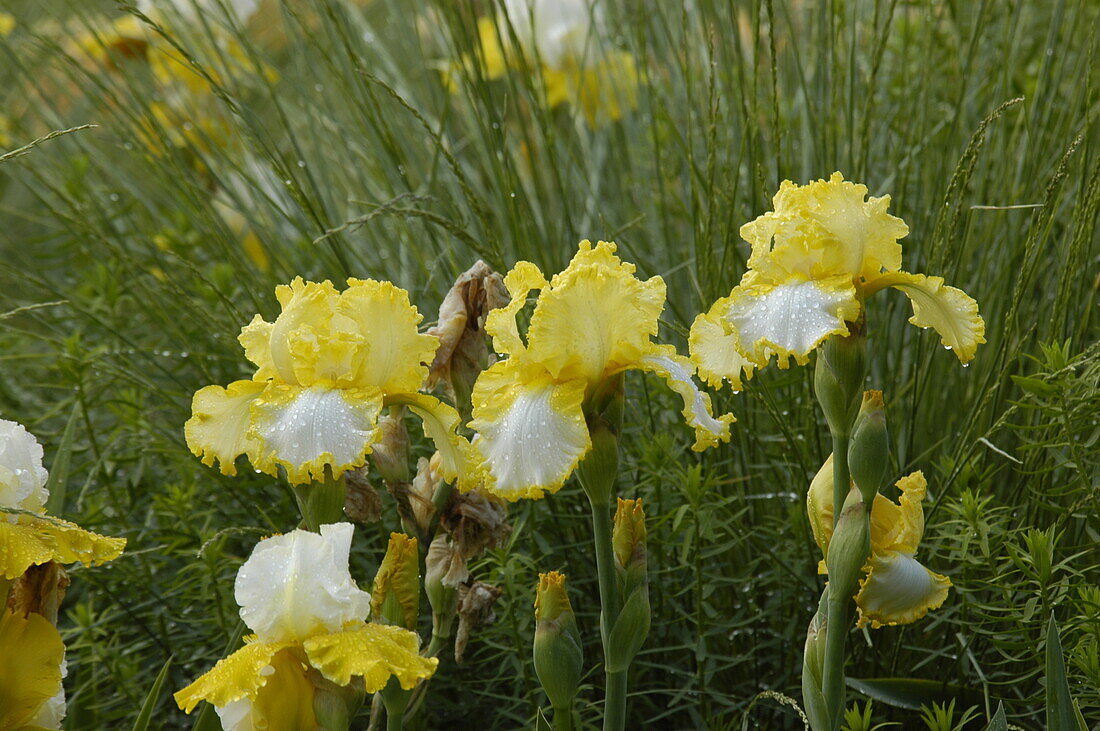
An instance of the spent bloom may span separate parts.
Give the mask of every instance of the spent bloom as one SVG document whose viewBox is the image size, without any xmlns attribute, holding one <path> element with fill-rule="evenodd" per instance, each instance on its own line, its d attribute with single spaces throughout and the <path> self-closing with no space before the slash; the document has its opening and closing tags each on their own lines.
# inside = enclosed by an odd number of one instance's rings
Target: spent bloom
<svg viewBox="0 0 1100 731">
<path fill-rule="evenodd" d="M 864 299 L 885 287 L 894 287 L 905 293 L 912 301 L 913 315 L 909 321 L 920 328 L 934 327 L 946 348 L 952 349 L 962 363 L 969 363 L 984 338 L 985 327 L 976 302 L 963 291 L 946 285 L 941 277 L 902 272 L 902 248 L 898 241 L 909 233 L 903 220 L 887 213 L 890 196 L 868 198 L 866 186 L 845 181 L 840 173 L 834 173 L 828 181 L 818 180 L 802 186 L 785 180 L 773 200 L 774 209 L 741 227 L 741 236 L 753 246 L 745 275 L 729 296 L 716 301 L 708 312 L 698 316 L 691 329 L 689 344 L 701 376 L 715 387 L 727 378 L 735 388 L 740 388 L 742 371 L 750 378 L 755 367 L 765 367 L 774 355 L 783 368 L 792 356 L 799 365 L 808 362 L 810 352 L 832 335 L 846 336 L 861 317 Z"/>
<path fill-rule="evenodd" d="M 242 647 L 174 696 L 178 705 L 189 714 L 202 699 L 214 704 L 225 727 L 266 728 L 270 723 L 295 721 L 289 727 L 314 728 L 313 700 L 320 677 L 343 688 L 353 684 L 370 694 L 383 688 L 392 676 L 406 689 L 411 689 L 419 680 L 432 676 L 438 660 L 420 657 L 418 635 L 400 627 L 369 622 L 371 595 L 359 589 L 349 574 L 348 560 L 353 532 L 351 523 L 322 525 L 320 534 L 299 530 L 261 540 L 238 572 L 234 591 L 241 618 L 253 633 Z"/>
<path fill-rule="evenodd" d="M 439 340 L 417 331 L 421 316 L 410 303 L 407 292 L 386 281 L 348 279 L 348 289 L 338 292 L 331 282 L 304 282 L 300 277 L 275 289 L 283 311 L 272 323 L 257 315 L 238 337 L 248 359 L 258 367 L 251 380 L 237 380 L 226 387 L 208 386 L 196 392 L 185 433 L 189 448 L 209 466 L 217 462 L 223 474 L 235 474 L 234 459 L 245 453 L 255 469 L 275 475 L 281 466 L 292 484 L 322 479 L 327 468 L 334 477 L 363 464 L 381 435 L 378 423 L 383 406 L 405 406 L 423 420 L 424 429 L 441 454 L 440 471 L 449 481 L 466 474 L 469 443 L 455 432 L 460 420 L 454 408 L 417 390 L 424 381 Z"/>
<path fill-rule="evenodd" d="M 521 260 L 504 279 L 512 299 L 510 304 L 489 314 L 486 325 L 498 352 L 508 356 L 482 373 L 474 387 L 472 429 L 477 433 L 474 444 L 486 490 L 505 499 L 534 498 L 559 490 L 592 445 L 585 412 L 611 388 L 617 375 L 632 369 L 656 373 L 684 399 L 683 418 L 695 431 L 697 452 L 728 439 L 732 415 L 712 416 L 710 398 L 692 382 L 693 365 L 670 345 L 652 342 L 665 301 L 665 283 L 658 275 L 642 282 L 634 276 L 635 267 L 615 256 L 615 243 L 583 241 L 568 267 L 548 282 L 535 264 Z M 524 339 L 515 320 L 532 290 L 540 290 Z"/>
<path fill-rule="evenodd" d="M 858 626 L 869 624 L 873 627 L 913 623 L 944 603 L 951 583 L 949 578 L 931 571 L 918 561 L 915 556 L 924 532 L 923 500 L 926 494 L 927 482 L 922 472 L 917 471 L 899 479 L 895 485 L 902 491 L 897 503 L 880 494 L 876 494 L 871 508 L 870 527 L 871 556 L 863 569 L 865 576 L 861 579 L 855 599 L 859 613 Z M 833 533 L 833 464 L 831 455 L 810 483 L 807 499 L 807 506 L 813 534 L 822 552 L 826 552 Z M 818 571 L 826 572 L 823 561 Z"/>
</svg>

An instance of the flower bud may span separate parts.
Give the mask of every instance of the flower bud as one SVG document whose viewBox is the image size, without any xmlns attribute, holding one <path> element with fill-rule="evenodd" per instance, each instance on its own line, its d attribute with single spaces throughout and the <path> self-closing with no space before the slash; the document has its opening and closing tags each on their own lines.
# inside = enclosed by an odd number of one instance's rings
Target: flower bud
<svg viewBox="0 0 1100 731">
<path fill-rule="evenodd" d="M 445 639 L 451 637 L 453 624 L 457 609 L 456 596 L 456 588 L 469 577 L 461 556 L 446 536 L 440 534 L 430 543 L 425 562 L 425 592 L 432 610 L 433 630 L 433 639 Z M 455 571 L 456 563 L 460 567 L 460 571 Z"/>
<path fill-rule="evenodd" d="M 646 582 L 647 555 L 645 517 L 640 497 L 639 499 L 618 499 L 617 508 L 614 518 L 612 543 L 620 582 L 624 595 L 628 595 L 634 588 Z"/>
<path fill-rule="evenodd" d="M 820 403 L 831 432 L 837 434 L 848 434 L 859 405 L 859 398 L 865 373 L 866 338 L 858 329 L 863 325 L 849 323 L 854 333 L 846 337 L 831 337 L 819 349 L 814 373 L 815 395 Z"/>
<path fill-rule="evenodd" d="M 858 491 L 852 491 L 848 495 L 838 522 L 828 546 L 826 558 L 826 565 L 828 569 L 830 593 L 842 597 L 851 597 L 855 595 L 859 580 L 870 552 L 870 514 Z"/>
<path fill-rule="evenodd" d="M 583 672 L 583 652 L 575 617 L 565 587 L 565 576 L 558 571 L 540 574 L 534 607 L 536 623 L 534 643 L 534 665 L 540 681 L 556 712 L 572 712 L 573 701 Z"/>
<path fill-rule="evenodd" d="M 824 697 L 823 686 L 827 633 L 827 625 L 829 586 L 823 591 L 818 610 L 813 617 L 808 627 L 804 650 L 802 675 L 803 707 L 812 729 L 824 729 L 829 728 L 827 704 Z"/>
<path fill-rule="evenodd" d="M 865 503 L 872 504 L 887 471 L 889 458 L 889 442 L 883 400 L 881 391 L 868 390 L 864 394 L 862 404 L 855 422 L 849 446 L 848 459 L 850 474 L 860 491 Z"/>
<path fill-rule="evenodd" d="M 407 482 L 410 478 L 409 471 L 409 437 L 404 421 L 404 408 L 392 409 L 390 414 L 380 417 L 377 423 L 379 438 L 373 446 L 371 454 L 372 461 L 382 478 L 389 483 Z"/>
<path fill-rule="evenodd" d="M 376 575 L 371 595 L 371 614 L 383 621 L 415 631 L 419 614 L 419 593 L 418 540 L 399 533 L 391 533 L 386 553 Z"/>
<path fill-rule="evenodd" d="M 410 512 L 420 534 L 426 536 L 430 528 L 435 511 L 433 499 L 437 489 L 443 482 L 439 469 L 441 457 L 437 451 L 430 459 L 420 458 L 417 464 L 417 471 L 408 494 Z"/>
</svg>

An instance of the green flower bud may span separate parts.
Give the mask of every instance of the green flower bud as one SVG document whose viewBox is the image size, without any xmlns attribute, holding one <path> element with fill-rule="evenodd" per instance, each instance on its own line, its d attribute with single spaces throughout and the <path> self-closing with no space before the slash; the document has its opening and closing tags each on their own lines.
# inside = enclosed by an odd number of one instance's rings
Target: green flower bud
<svg viewBox="0 0 1100 731">
<path fill-rule="evenodd" d="M 870 551 L 870 514 L 858 491 L 853 491 L 849 494 L 827 549 L 826 564 L 828 570 L 830 593 L 840 597 L 851 597 L 855 595 L 860 577 Z"/>
<path fill-rule="evenodd" d="M 849 434 L 859 405 L 859 397 L 866 371 L 865 359 L 866 339 L 862 332 L 862 324 L 850 323 L 852 334 L 846 337 L 831 337 L 819 348 L 815 370 L 815 394 L 822 408 L 831 432 L 838 434 Z"/>
<path fill-rule="evenodd" d="M 616 512 L 614 517 L 612 543 L 620 585 L 623 595 L 628 595 L 635 588 L 646 583 L 647 555 L 645 517 L 640 497 L 639 499 L 618 499 Z"/>
<path fill-rule="evenodd" d="M 419 561 L 417 540 L 400 533 L 391 533 L 386 553 L 375 577 L 371 598 L 371 616 L 382 619 L 387 623 L 397 625 L 415 632 L 419 613 Z"/>
<path fill-rule="evenodd" d="M 572 712 L 573 702 L 582 674 L 583 666 L 583 652 L 575 617 L 565 587 L 565 575 L 552 571 L 540 576 L 534 606 L 536 623 L 533 654 L 536 673 L 552 705 L 557 712 Z"/>
<path fill-rule="evenodd" d="M 430 543 L 425 562 L 425 592 L 432 610 L 433 630 L 433 639 L 443 640 L 451 637 L 457 610 L 456 587 L 449 578 L 452 573 L 456 559 L 461 562 L 461 556 L 456 550 L 447 536 L 439 535 Z"/>
<path fill-rule="evenodd" d="M 802 674 L 803 708 L 813 729 L 828 729 L 828 713 L 823 691 L 824 670 L 827 632 L 827 622 L 829 589 L 826 585 L 821 598 L 818 610 L 812 618 L 807 631 Z"/>
<path fill-rule="evenodd" d="M 889 443 L 882 392 L 871 390 L 864 393 L 862 405 L 856 419 L 849 446 L 848 459 L 850 474 L 860 492 L 865 503 L 872 504 L 887 471 L 889 458 Z"/>
</svg>

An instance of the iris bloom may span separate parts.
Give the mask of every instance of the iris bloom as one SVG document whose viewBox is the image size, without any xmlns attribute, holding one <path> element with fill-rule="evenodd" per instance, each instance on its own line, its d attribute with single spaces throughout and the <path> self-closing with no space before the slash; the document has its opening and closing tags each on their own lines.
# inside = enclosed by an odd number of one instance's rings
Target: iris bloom
<svg viewBox="0 0 1100 731">
<path fill-rule="evenodd" d="M 399 627 L 368 622 L 371 596 L 356 586 L 347 567 L 354 526 L 348 523 L 322 525 L 320 534 L 299 530 L 261 540 L 238 572 L 234 589 L 242 620 L 255 634 L 246 638 L 245 646 L 218 662 L 214 668 L 174 695 L 177 705 L 189 714 L 202 699 L 214 704 L 225 728 L 313 728 L 316 724 L 313 707 L 317 674 L 343 688 L 354 683 L 370 694 L 383 688 L 393 675 L 406 690 L 434 673 L 438 660 L 420 657 L 418 635 Z"/>
<path fill-rule="evenodd" d="M 729 296 L 718 300 L 707 313 L 698 316 L 691 329 L 689 345 L 702 377 L 716 387 L 727 378 L 735 388 L 741 388 L 741 373 L 750 378 L 755 367 L 765 367 L 774 355 L 781 367 L 787 367 L 790 356 L 804 366 L 811 352 L 828 337 L 849 335 L 849 324 L 859 320 L 865 298 L 888 286 L 902 290 L 912 301 L 913 315 L 908 322 L 923 328 L 932 327 L 964 365 L 972 359 L 979 344 L 984 343 L 985 326 L 975 301 L 961 290 L 945 285 L 943 278 L 901 271 L 902 249 L 897 240 L 907 235 L 908 227 L 902 220 L 887 213 L 891 197 L 867 198 L 867 187 L 844 180 L 838 172 L 827 181 L 819 180 L 801 186 L 785 180 L 773 200 L 774 209 L 741 227 L 741 236 L 753 246 L 745 275 Z"/>
<path fill-rule="evenodd" d="M 455 432 L 460 420 L 454 408 L 418 391 L 437 348 L 438 338 L 417 332 L 422 317 L 410 303 L 407 292 L 386 281 L 348 279 L 348 288 L 340 293 L 330 282 L 304 282 L 300 277 L 275 289 L 283 312 L 271 323 L 257 315 L 238 337 L 248 359 L 258 367 L 251 380 L 234 381 L 225 388 L 210 385 L 196 392 L 185 433 L 189 448 L 210 467 L 217 461 L 223 474 L 235 474 L 235 458 L 245 453 L 255 469 L 275 475 L 281 466 L 295 485 L 323 478 L 327 468 L 334 477 L 362 464 L 381 435 L 376 423 L 383 406 L 404 405 L 423 420 L 424 429 L 441 454 L 440 471 L 450 482 L 466 474 L 469 443 Z"/>
<path fill-rule="evenodd" d="M 502 0 L 505 14 L 496 18 L 484 17 L 478 23 L 481 57 L 485 75 L 489 79 L 502 78 L 512 67 L 521 70 L 537 64 L 546 88 L 547 103 L 551 108 L 567 102 L 582 111 L 590 123 L 620 119 L 624 110 L 636 105 L 637 72 L 633 56 L 627 52 L 605 47 L 599 38 L 606 30 L 606 22 L 601 7 L 590 0 Z M 514 48 L 512 30 L 520 47 Z"/>
<path fill-rule="evenodd" d="M 121 555 L 126 539 L 102 536 L 46 514 L 45 505 L 49 495 L 46 485 L 48 474 L 42 464 L 43 448 L 21 424 L 0 419 L 0 598 L 4 599 L 5 608 L 0 611 L 0 658 L 18 658 L 20 662 L 0 662 L 0 729 L 21 728 L 27 725 L 46 728 L 58 728 L 66 710 L 62 682 L 64 674 L 64 647 L 59 633 L 50 620 L 40 614 L 11 611 L 8 596 L 9 585 L 32 567 L 50 562 L 69 563 L 80 561 L 89 565 L 109 561 Z"/>
<path fill-rule="evenodd" d="M 684 400 L 683 417 L 695 430 L 697 452 L 728 439 L 732 415 L 712 417 L 710 398 L 692 382 L 693 365 L 670 345 L 652 342 L 665 301 L 665 284 L 658 275 L 642 282 L 633 275 L 635 267 L 615 256 L 615 243 L 583 241 L 568 268 L 547 282 L 538 266 L 521 260 L 504 278 L 512 303 L 490 313 L 485 324 L 498 352 L 508 356 L 482 373 L 474 387 L 472 429 L 478 434 L 474 440 L 487 490 L 505 499 L 534 498 L 559 490 L 592 445 L 586 421 L 586 406 L 614 376 L 635 368 L 660 375 Z M 541 289 L 524 339 L 520 334 L 515 315 L 524 307 L 529 293 Z"/>
<path fill-rule="evenodd" d="M 864 569 L 866 576 L 861 580 L 860 589 L 855 598 L 859 613 L 858 624 L 861 628 L 868 623 L 874 627 L 912 623 L 943 604 L 951 584 L 950 579 L 930 570 L 916 560 L 915 555 L 924 532 L 924 518 L 921 504 L 926 494 L 927 482 L 922 472 L 916 471 L 896 482 L 901 491 L 899 502 L 895 502 L 877 493 L 871 511 L 871 540 L 872 554 Z M 809 519 L 816 540 L 824 555 L 833 532 L 833 464 L 831 455 L 811 482 L 807 499 Z M 825 563 L 819 564 L 819 572 L 826 573 Z"/>
</svg>

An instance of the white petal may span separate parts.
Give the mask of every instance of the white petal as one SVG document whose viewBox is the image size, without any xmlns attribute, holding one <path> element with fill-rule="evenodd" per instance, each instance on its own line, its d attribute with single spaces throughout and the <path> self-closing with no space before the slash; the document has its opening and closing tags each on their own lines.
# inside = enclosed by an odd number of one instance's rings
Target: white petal
<svg viewBox="0 0 1100 731">
<path fill-rule="evenodd" d="M 735 418 L 729 413 L 716 418 L 712 415 L 712 408 L 710 396 L 698 388 L 692 377 L 694 369 L 687 358 L 670 353 L 649 355 L 640 360 L 641 367 L 665 378 L 669 386 L 682 397 L 684 402 L 683 415 L 689 426 L 693 427 L 696 433 L 696 442 L 693 448 L 697 451 L 716 445 L 721 441 L 728 441 L 730 437 L 730 424 Z"/>
<path fill-rule="evenodd" d="M 785 366 L 788 357 L 793 355 L 800 364 L 807 362 L 809 353 L 831 334 L 845 335 L 848 331 L 845 321 L 855 319 L 860 309 L 851 283 L 843 286 L 811 280 L 803 280 L 772 285 L 762 284 L 734 288 L 725 317 L 737 329 L 741 345 L 752 353 L 758 365 L 765 365 L 773 353 L 778 355 L 780 367 Z"/>
<path fill-rule="evenodd" d="M 214 708 L 219 718 L 223 731 L 253 731 L 252 716 L 252 701 L 246 697 L 231 702 L 224 706 Z"/>
<path fill-rule="evenodd" d="M 235 599 L 241 607 L 240 615 L 248 627 L 264 642 L 279 642 L 301 640 L 319 632 L 338 632 L 349 622 L 365 620 L 369 613 L 370 595 L 358 588 L 350 576 L 348 563 L 353 527 L 349 522 L 322 526 L 320 535 L 302 529 L 261 540 L 238 573 L 235 585 Z"/>
<path fill-rule="evenodd" d="M 48 498 L 48 493 L 45 486 L 48 474 L 42 465 L 43 449 L 32 434 L 16 422 L 0 419 L 0 507 L 20 509 L 36 512 L 42 511 Z"/>
<path fill-rule="evenodd" d="M 539 498 L 545 491 L 554 492 L 559 490 L 590 446 L 590 438 L 581 407 L 586 384 L 583 379 L 558 383 L 542 378 L 522 380 L 511 359 L 496 364 L 482 374 L 475 390 L 475 417 L 469 426 L 477 432 L 473 446 L 481 457 L 487 490 L 510 501 L 523 497 Z"/>
<path fill-rule="evenodd" d="M 263 443 L 253 463 L 256 468 L 274 474 L 276 464 L 284 467 L 291 482 L 296 484 L 322 478 L 327 465 L 335 476 L 363 463 L 377 437 L 375 425 L 383 403 L 380 394 L 356 389 L 347 390 L 318 387 L 301 388 L 273 383 L 253 405 L 253 434 Z"/>
</svg>

